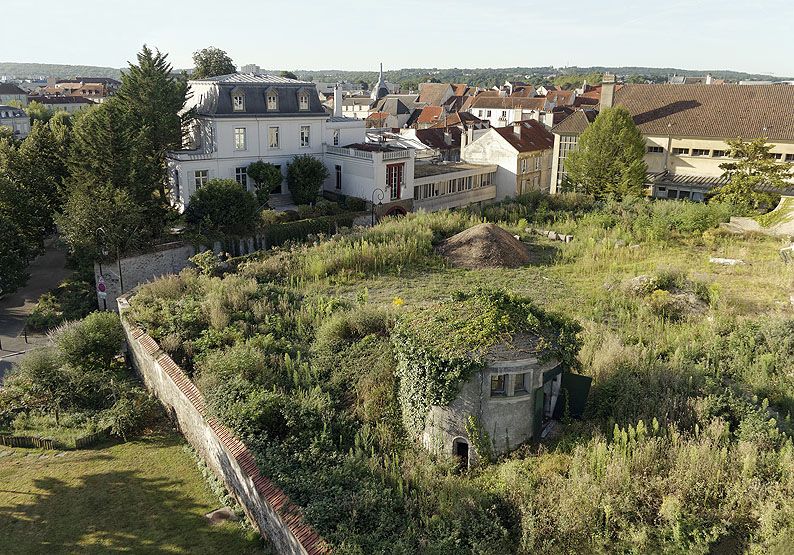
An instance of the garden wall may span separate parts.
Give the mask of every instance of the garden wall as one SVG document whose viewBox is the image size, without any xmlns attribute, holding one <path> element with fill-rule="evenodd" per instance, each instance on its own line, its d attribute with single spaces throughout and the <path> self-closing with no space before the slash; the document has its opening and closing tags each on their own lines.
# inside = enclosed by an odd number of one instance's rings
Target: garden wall
<svg viewBox="0 0 794 555">
<path fill-rule="evenodd" d="M 290 502 L 286 495 L 267 478 L 260 474 L 252 453 L 223 425 L 207 413 L 203 396 L 178 365 L 161 350 L 155 340 L 138 328 L 132 326 L 122 318 L 132 363 L 150 391 L 158 398 L 178 425 L 182 434 L 238 501 L 251 522 L 269 539 L 280 554 L 318 555 L 331 552 L 320 536 L 303 522 L 299 507 Z M 120 313 L 129 306 L 126 299 L 122 296 L 118 301 Z"/>
</svg>

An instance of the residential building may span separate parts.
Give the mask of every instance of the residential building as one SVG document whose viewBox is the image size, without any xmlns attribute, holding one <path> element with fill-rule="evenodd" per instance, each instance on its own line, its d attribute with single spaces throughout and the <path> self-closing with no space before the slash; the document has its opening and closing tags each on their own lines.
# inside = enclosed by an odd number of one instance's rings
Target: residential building
<svg viewBox="0 0 794 555">
<path fill-rule="evenodd" d="M 30 132 L 30 118 L 21 108 L 5 105 L 0 105 L 0 127 L 4 127 L 10 129 L 15 138 L 22 139 L 26 137 Z"/>
<path fill-rule="evenodd" d="M 18 104 L 22 107 L 27 106 L 28 100 L 28 95 L 24 90 L 14 83 L 0 83 L 0 104 L 5 105 Z"/>
<path fill-rule="evenodd" d="M 504 127 L 510 125 L 516 121 L 521 121 L 533 119 L 546 121 L 550 125 L 551 121 L 546 114 L 552 112 L 546 98 L 507 97 L 492 95 L 481 94 L 476 96 L 467 108 L 467 111 L 481 120 L 488 121 L 491 127 Z"/>
<path fill-rule="evenodd" d="M 404 129 L 399 132 L 402 137 L 411 139 L 416 143 L 417 153 L 417 158 L 420 158 L 420 152 L 423 152 L 422 158 L 432 158 L 441 161 L 453 162 L 460 161 L 461 139 L 463 132 L 459 127 L 452 126 L 445 128 Z"/>
<path fill-rule="evenodd" d="M 702 200 L 709 189 L 720 184 L 723 172 L 719 165 L 727 160 L 728 141 L 739 137 L 748 140 L 764 136 L 772 144 L 772 155 L 782 162 L 794 162 L 794 87 L 775 85 L 749 85 L 727 84 L 720 85 L 694 84 L 683 86 L 676 84 L 616 84 L 613 76 L 607 75 L 601 89 L 600 107 L 623 106 L 631 113 L 647 144 L 648 183 L 654 197 Z M 564 163 L 565 155 L 577 146 L 578 137 L 595 118 L 595 110 L 579 110 L 551 129 L 555 136 L 552 192 L 559 191 L 566 177 Z"/>
<path fill-rule="evenodd" d="M 332 116 L 327 113 L 321 104 L 314 84 L 271 75 L 232 74 L 189 81 L 191 99 L 185 109 L 195 109 L 196 115 L 195 122 L 185 149 L 167 153 L 171 188 L 178 205 L 185 207 L 195 190 L 212 178 L 234 179 L 253 191 L 253 183 L 248 182 L 246 169 L 250 163 L 260 160 L 280 167 L 286 176 L 286 165 L 294 156 L 306 154 L 323 159 L 325 145 L 343 145 L 364 141 L 364 122 L 342 116 L 340 109 Z M 288 194 L 288 187 L 285 180 L 276 194 Z"/>
<path fill-rule="evenodd" d="M 350 95 L 352 96 L 347 96 L 342 99 L 342 116 L 365 120 L 370 115 L 373 102 L 369 96 L 359 95 Z"/>
<path fill-rule="evenodd" d="M 542 124 L 535 120 L 515 121 L 511 126 L 490 129 L 477 139 L 473 139 L 473 130 L 464 136 L 461 153 L 462 160 L 473 163 L 484 164 L 493 164 L 498 166 L 495 178 L 497 200 L 535 190 L 542 191 L 549 191 L 551 179 L 552 151 L 555 136 Z"/>
<path fill-rule="evenodd" d="M 449 114 L 445 114 L 440 118 L 438 122 L 432 125 L 431 128 L 438 128 L 457 127 L 462 131 L 466 131 L 471 128 L 474 129 L 486 129 L 490 127 L 489 122 L 481 120 L 469 112 L 458 111 Z"/>
<path fill-rule="evenodd" d="M 32 95 L 28 97 L 29 102 L 36 102 L 43 105 L 49 110 L 53 112 L 62 111 L 71 114 L 96 105 L 94 101 L 82 96 L 52 96 Z"/>
</svg>

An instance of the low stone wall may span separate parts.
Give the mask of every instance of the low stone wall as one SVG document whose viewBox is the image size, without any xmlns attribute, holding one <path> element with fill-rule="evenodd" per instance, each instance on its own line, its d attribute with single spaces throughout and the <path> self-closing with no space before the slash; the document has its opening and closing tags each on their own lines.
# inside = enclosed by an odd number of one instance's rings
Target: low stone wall
<svg viewBox="0 0 794 555">
<path fill-rule="evenodd" d="M 280 554 L 311 555 L 328 554 L 330 550 L 319 535 L 303 522 L 299 507 L 290 502 L 286 495 L 267 478 L 260 474 L 252 453 L 223 425 L 207 413 L 203 396 L 177 364 L 161 350 L 156 341 L 142 330 L 131 325 L 122 316 L 131 361 L 148 388 L 161 402 L 178 425 L 187 440 L 238 501 L 251 522 L 270 540 Z M 120 297 L 119 308 L 122 315 L 128 305 L 125 297 Z"/>
</svg>

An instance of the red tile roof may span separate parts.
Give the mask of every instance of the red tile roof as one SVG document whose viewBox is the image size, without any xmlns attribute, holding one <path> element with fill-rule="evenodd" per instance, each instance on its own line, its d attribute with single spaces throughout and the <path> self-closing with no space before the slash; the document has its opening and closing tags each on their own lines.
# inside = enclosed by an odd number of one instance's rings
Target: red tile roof
<svg viewBox="0 0 794 555">
<path fill-rule="evenodd" d="M 519 108 L 533 110 L 543 110 L 546 103 L 546 98 L 535 98 L 507 97 L 477 95 L 471 104 L 471 108 L 502 109 L 506 109 Z"/>
<path fill-rule="evenodd" d="M 444 111 L 441 106 L 427 106 L 423 108 L 417 120 L 416 119 L 416 123 L 433 123 L 437 122 L 442 115 Z"/>
<path fill-rule="evenodd" d="M 552 148 L 554 143 L 554 137 L 552 133 L 548 131 L 542 123 L 534 120 L 524 120 L 513 125 L 493 129 L 512 145 L 518 152 L 528 152 L 546 150 Z M 520 133 L 516 133 L 515 127 L 520 125 Z"/>
</svg>

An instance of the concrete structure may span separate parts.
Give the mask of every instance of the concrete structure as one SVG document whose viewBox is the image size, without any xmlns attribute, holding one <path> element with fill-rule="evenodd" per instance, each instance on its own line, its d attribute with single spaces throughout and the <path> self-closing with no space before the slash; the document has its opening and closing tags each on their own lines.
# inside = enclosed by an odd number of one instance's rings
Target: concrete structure
<svg viewBox="0 0 794 555">
<path fill-rule="evenodd" d="M 0 127 L 4 127 L 10 129 L 14 137 L 18 139 L 24 139 L 30 132 L 31 126 L 29 117 L 22 109 L 6 105 L 0 105 Z"/>
<path fill-rule="evenodd" d="M 616 84 L 614 77 L 606 73 L 600 92 L 600 107 L 623 106 L 629 111 L 647 142 L 645 161 L 648 167 L 648 181 L 653 197 L 702 200 L 708 191 L 721 183 L 723 171 L 719 166 L 728 159 L 728 140 L 739 138 L 749 140 L 764 136 L 773 145 L 772 156 L 782 162 L 794 162 L 794 88 L 780 85 L 688 84 L 684 86 L 677 84 Z M 596 117 L 597 110 L 579 110 L 554 127 L 554 144 L 552 193 L 561 189 L 566 177 L 564 162 L 566 154 L 577 147 L 578 137 Z"/>
<path fill-rule="evenodd" d="M 223 483 L 242 508 L 249 520 L 260 533 L 271 541 L 278 553 L 288 555 L 321 555 L 331 552 L 323 539 L 303 521 L 300 508 L 293 504 L 279 488 L 259 472 L 253 453 L 223 425 L 208 413 L 203 395 L 187 376 L 148 334 L 128 323 L 122 314 L 129 306 L 126 298 L 120 298 L 119 302 L 130 361 L 147 387 L 158 399 L 186 439 L 210 469 Z"/>
<path fill-rule="evenodd" d="M 342 145 L 364 141 L 364 127 L 362 122 L 343 117 L 338 109 L 335 115 L 329 116 L 321 104 L 314 84 L 275 76 L 247 74 L 233 74 L 188 82 L 193 97 L 186 109 L 195 108 L 197 116 L 187 148 L 167 154 L 171 189 L 178 204 L 184 208 L 197 188 L 213 178 L 235 179 L 249 190 L 253 190 L 253 183 L 248 182 L 246 169 L 253 161 L 263 161 L 281 167 L 282 174 L 286 175 L 286 165 L 297 155 L 309 154 L 323 160 L 325 145 Z M 285 179 L 277 193 L 288 194 L 288 187 Z"/>
<path fill-rule="evenodd" d="M 496 200 L 525 193 L 532 190 L 549 191 L 551 176 L 553 136 L 542 124 L 533 120 L 527 120 L 507 127 L 491 128 L 477 139 L 473 141 L 473 131 L 463 138 L 461 158 L 467 162 L 481 164 L 493 164 L 498 166 L 495 182 L 497 187 Z"/>
<path fill-rule="evenodd" d="M 422 435 L 422 443 L 432 452 L 453 454 L 467 465 L 477 460 L 472 445 L 477 439 L 468 437 L 467 428 L 469 417 L 474 416 L 478 421 L 482 431 L 488 434 L 495 454 L 504 453 L 531 439 L 539 439 L 543 424 L 551 419 L 560 394 L 562 379 L 562 366 L 557 359 L 543 360 L 528 347 L 538 345 L 538 338 L 528 334 L 519 334 L 511 340 L 510 345 L 502 344 L 493 349 L 486 359 L 486 368 L 473 376 L 463 384 L 456 399 L 449 406 L 433 406 L 428 413 Z"/>
<path fill-rule="evenodd" d="M 18 104 L 23 107 L 28 105 L 27 92 L 14 83 L 0 83 L 0 105 L 7 105 Z"/>
</svg>

